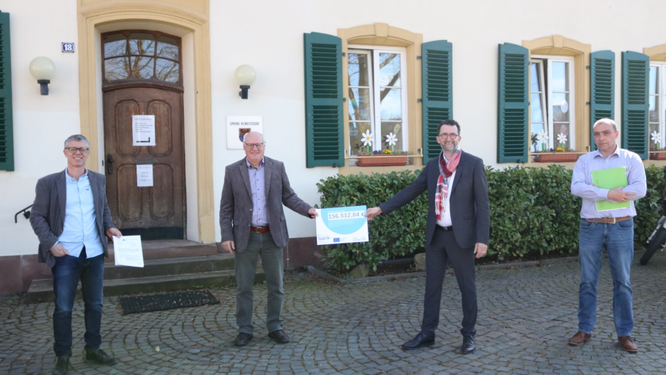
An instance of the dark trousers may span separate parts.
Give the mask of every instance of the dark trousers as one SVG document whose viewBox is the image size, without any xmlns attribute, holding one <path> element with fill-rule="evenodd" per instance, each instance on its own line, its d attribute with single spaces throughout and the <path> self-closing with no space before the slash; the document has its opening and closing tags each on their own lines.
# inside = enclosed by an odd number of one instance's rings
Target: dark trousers
<svg viewBox="0 0 666 375">
<path fill-rule="evenodd" d="M 453 231 L 445 231 L 437 227 L 431 245 L 426 245 L 426 286 L 422 327 L 422 332 L 427 335 L 433 336 L 438 326 L 443 283 L 449 260 L 453 267 L 462 297 L 462 304 L 463 316 L 461 332 L 463 336 L 474 336 L 476 332 L 475 327 L 477 316 L 477 302 L 475 282 L 475 256 L 473 248 L 460 248 L 455 238 Z"/>
<path fill-rule="evenodd" d="M 80 279 L 82 286 L 82 293 L 85 307 L 84 314 L 86 332 L 84 336 L 86 350 L 93 350 L 99 347 L 101 343 L 101 336 L 100 332 L 101 326 L 103 288 L 104 266 L 104 259 L 103 254 L 86 260 L 84 250 L 81 257 L 65 256 L 56 258 L 56 263 L 52 270 L 54 278 L 55 308 L 53 314 L 53 324 L 55 344 L 54 349 L 56 356 L 71 355 L 72 337 L 72 313 L 77 287 Z"/>
</svg>

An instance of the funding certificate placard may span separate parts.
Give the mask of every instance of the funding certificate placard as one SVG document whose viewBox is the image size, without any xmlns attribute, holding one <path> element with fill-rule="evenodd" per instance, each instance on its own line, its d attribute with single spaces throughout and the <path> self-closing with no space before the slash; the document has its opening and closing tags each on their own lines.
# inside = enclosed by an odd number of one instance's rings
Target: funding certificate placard
<svg viewBox="0 0 666 375">
<path fill-rule="evenodd" d="M 137 235 L 130 236 L 114 237 L 113 238 L 115 265 L 117 265 L 144 268 L 144 262 L 142 250 L 141 236 Z"/>
<path fill-rule="evenodd" d="M 366 206 L 352 206 L 348 207 L 341 207 L 317 209 L 316 225 L 317 245 L 323 245 L 364 242 L 369 242 L 367 219 L 364 215 L 367 209 Z"/>
</svg>

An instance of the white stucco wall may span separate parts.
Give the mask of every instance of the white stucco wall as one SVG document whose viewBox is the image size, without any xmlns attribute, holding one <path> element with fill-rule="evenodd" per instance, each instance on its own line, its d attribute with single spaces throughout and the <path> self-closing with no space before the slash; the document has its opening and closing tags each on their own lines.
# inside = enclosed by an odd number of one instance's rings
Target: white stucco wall
<svg viewBox="0 0 666 375">
<path fill-rule="evenodd" d="M 35 185 L 38 178 L 65 168 L 66 159 L 62 152 L 64 139 L 69 135 L 80 132 L 78 88 L 79 84 L 78 53 L 61 53 L 61 42 L 78 42 L 75 0 L 62 1 L 40 0 L 18 1 L 0 0 L 0 10 L 10 13 L 12 82 L 15 171 L 11 172 L 0 171 L 0 256 L 24 254 L 36 254 L 38 242 L 27 220 L 20 216 L 16 225 L 14 221 L 14 213 L 33 203 Z M 55 63 L 56 73 L 49 86 L 49 96 L 41 96 L 38 84 L 29 72 L 29 65 L 32 59 L 39 56 L 46 56 Z"/>
<path fill-rule="evenodd" d="M 592 51 L 611 50 L 616 53 L 616 113 L 619 120 L 621 91 L 621 51 L 642 52 L 643 48 L 666 43 L 662 20 L 666 10 L 666 2 L 659 0 L 636 0 L 631 2 L 614 0 L 563 0 L 552 2 L 538 0 L 474 1 L 453 1 L 339 0 L 335 2 L 288 0 L 277 2 L 265 0 L 249 2 L 210 0 L 212 114 L 215 212 L 218 213 L 225 166 L 243 157 L 243 151 L 226 149 L 226 117 L 234 115 L 262 115 L 267 145 L 266 154 L 284 162 L 293 187 L 300 197 L 312 204 L 319 203 L 315 185 L 319 180 L 336 174 L 337 170 L 329 167 L 305 168 L 305 153 L 303 53 L 303 33 L 318 32 L 336 35 L 337 29 L 379 23 L 384 23 L 423 35 L 424 42 L 445 39 L 453 44 L 453 113 L 462 126 L 462 148 L 483 158 L 487 164 L 496 166 L 497 104 L 497 44 L 504 43 L 520 44 L 524 41 L 557 34 L 592 46 Z M 37 242 L 28 222 L 21 218 L 18 224 L 13 223 L 13 213 L 32 203 L 36 179 L 66 166 L 60 144 L 66 136 L 79 131 L 78 54 L 61 54 L 60 42 L 77 42 L 76 0 L 0 0 L 0 9 L 11 14 L 15 157 L 16 172 L 0 172 L 0 256 L 34 253 Z M 58 71 L 50 86 L 50 96 L 40 96 L 38 86 L 27 70 L 30 59 L 42 55 L 50 57 L 56 64 Z M 240 64 L 251 64 L 257 72 L 257 78 L 250 91 L 248 100 L 240 100 L 233 72 Z M 291 237 L 314 236 L 314 222 L 286 210 Z M 219 241 L 219 228 L 216 214 L 216 233 Z"/>
</svg>

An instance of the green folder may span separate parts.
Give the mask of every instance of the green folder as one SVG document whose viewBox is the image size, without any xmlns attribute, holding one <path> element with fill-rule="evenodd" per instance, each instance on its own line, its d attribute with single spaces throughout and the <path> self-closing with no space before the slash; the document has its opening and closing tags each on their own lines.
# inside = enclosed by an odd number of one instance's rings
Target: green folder
<svg viewBox="0 0 666 375">
<path fill-rule="evenodd" d="M 625 167 L 618 167 L 616 168 L 612 168 L 595 171 L 591 173 L 592 175 L 593 184 L 598 187 L 608 189 L 613 189 L 619 187 L 624 187 L 628 185 Z M 630 201 L 614 203 L 605 200 L 596 201 L 596 207 L 597 211 L 603 211 L 626 208 L 630 207 Z"/>
</svg>

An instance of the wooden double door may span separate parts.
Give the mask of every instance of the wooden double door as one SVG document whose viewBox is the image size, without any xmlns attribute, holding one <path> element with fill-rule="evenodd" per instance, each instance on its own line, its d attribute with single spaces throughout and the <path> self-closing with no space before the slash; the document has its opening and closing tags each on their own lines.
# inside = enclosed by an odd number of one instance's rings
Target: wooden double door
<svg viewBox="0 0 666 375">
<path fill-rule="evenodd" d="M 126 235 L 139 234 L 144 240 L 157 239 L 185 239 L 186 207 L 183 108 L 183 98 L 182 91 L 151 87 L 135 87 L 109 89 L 104 92 L 105 171 L 107 180 L 107 199 L 116 226 Z M 154 115 L 155 139 L 155 146 L 135 146 L 133 140 L 133 115 Z M 137 177 L 137 165 L 152 165 L 153 187 L 139 187 Z"/>
</svg>

